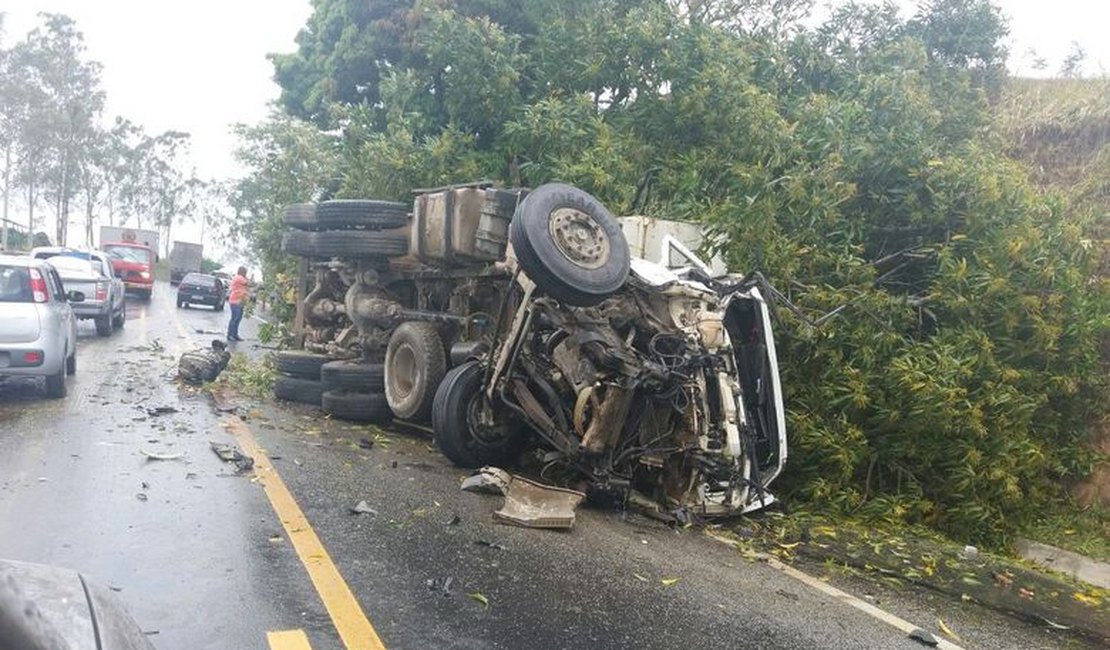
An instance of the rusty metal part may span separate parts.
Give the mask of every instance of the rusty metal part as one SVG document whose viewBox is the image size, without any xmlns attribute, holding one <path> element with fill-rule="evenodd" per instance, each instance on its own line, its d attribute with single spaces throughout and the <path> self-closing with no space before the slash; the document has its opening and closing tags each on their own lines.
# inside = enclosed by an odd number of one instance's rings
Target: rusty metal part
<svg viewBox="0 0 1110 650">
<path fill-rule="evenodd" d="M 588 451 L 594 453 L 599 453 L 613 445 L 620 433 L 627 418 L 632 401 L 633 391 L 618 386 L 610 385 L 605 388 L 605 394 L 582 439 L 581 446 Z"/>
<path fill-rule="evenodd" d="M 586 269 L 599 269 L 607 263 L 611 255 L 611 243 L 608 235 L 598 222 L 588 214 L 573 208 L 559 208 L 552 212 L 549 218 L 549 232 L 556 247 L 561 254 L 576 265 Z"/>
</svg>

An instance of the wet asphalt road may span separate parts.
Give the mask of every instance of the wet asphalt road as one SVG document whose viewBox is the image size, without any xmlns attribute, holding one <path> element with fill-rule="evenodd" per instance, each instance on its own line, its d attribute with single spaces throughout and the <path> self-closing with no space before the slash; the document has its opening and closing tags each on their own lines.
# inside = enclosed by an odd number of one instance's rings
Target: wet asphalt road
<svg viewBox="0 0 1110 650">
<path fill-rule="evenodd" d="M 583 509 L 572 532 L 549 532 L 498 525 L 490 517 L 500 498 L 459 492 L 461 473 L 437 453 L 425 432 L 398 428 L 382 430 L 329 420 L 310 407 L 238 398 L 238 413 L 266 452 L 387 648 L 920 648 L 901 631 L 759 563 L 753 563 L 695 530 L 678 532 L 634 515 Z M 209 441 L 236 442 L 208 396 L 178 387 L 172 380 L 177 354 L 215 338 L 196 330 L 223 331 L 228 313 L 175 309 L 169 285 L 161 284 L 151 303 L 129 302 L 127 327 L 108 338 L 97 337 L 91 322 L 81 323 L 77 373 L 64 400 L 47 400 L 37 382 L 19 379 L 0 383 L 0 557 L 72 567 L 114 588 L 159 650 L 268 648 L 267 631 L 304 630 L 314 650 L 345 648 L 304 566 L 322 560 L 299 557 L 260 484 L 221 462 L 209 449 Z M 963 648 L 1076 647 L 1074 642 L 997 614 L 930 595 L 880 587 L 833 570 L 832 582 L 934 632 L 941 617 L 963 636 Z M 251 344 L 258 323 L 246 320 L 240 350 L 255 358 L 266 352 Z M 147 460 L 142 451 L 184 455 L 178 460 Z M 364 499 L 375 512 L 353 516 L 348 509 Z M 165 405 L 178 411 L 154 416 L 146 411 Z M 359 439 L 374 440 L 371 450 L 359 447 Z"/>
</svg>

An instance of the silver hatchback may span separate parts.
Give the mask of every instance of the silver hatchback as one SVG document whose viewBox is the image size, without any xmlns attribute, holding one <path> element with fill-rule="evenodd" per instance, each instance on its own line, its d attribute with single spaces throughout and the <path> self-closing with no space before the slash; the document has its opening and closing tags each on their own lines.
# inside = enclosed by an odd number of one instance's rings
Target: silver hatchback
<svg viewBox="0 0 1110 650">
<path fill-rule="evenodd" d="M 45 376 L 48 395 L 57 399 L 66 395 L 65 376 L 76 371 L 77 322 L 70 302 L 84 301 L 84 295 L 76 291 L 66 294 L 60 278 L 54 268 L 46 261 L 25 257 L 0 255 L 0 376 Z"/>
</svg>

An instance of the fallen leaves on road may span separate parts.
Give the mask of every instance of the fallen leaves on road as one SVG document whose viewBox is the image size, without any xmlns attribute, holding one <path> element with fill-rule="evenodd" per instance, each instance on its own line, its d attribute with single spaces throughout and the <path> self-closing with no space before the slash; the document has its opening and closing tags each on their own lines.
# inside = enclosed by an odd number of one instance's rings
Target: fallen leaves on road
<svg viewBox="0 0 1110 650">
<path fill-rule="evenodd" d="M 477 602 L 481 603 L 484 607 L 488 608 L 490 606 L 488 598 L 484 595 L 478 592 L 473 592 L 468 594 L 469 597 Z"/>
<path fill-rule="evenodd" d="M 937 622 L 940 629 L 944 634 L 958 641 L 964 640 L 953 630 L 940 618 L 938 616 Z"/>
<path fill-rule="evenodd" d="M 679 582 L 680 578 L 664 578 L 659 581 L 665 586 L 671 586 Z"/>
</svg>

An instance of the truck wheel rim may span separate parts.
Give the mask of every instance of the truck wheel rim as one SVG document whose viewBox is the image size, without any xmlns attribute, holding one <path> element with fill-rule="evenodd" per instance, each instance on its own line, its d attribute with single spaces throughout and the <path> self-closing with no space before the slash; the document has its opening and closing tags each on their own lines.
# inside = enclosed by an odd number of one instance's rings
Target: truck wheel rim
<svg viewBox="0 0 1110 650">
<path fill-rule="evenodd" d="M 418 373 L 416 356 L 413 350 L 408 345 L 398 347 L 394 355 L 390 369 L 391 373 L 392 383 L 399 397 L 403 398 L 411 394 L 417 381 Z"/>
<path fill-rule="evenodd" d="M 552 212 L 549 219 L 549 232 L 558 251 L 577 266 L 588 269 L 596 269 L 602 267 L 609 260 L 611 247 L 609 236 L 597 221 L 588 214 L 573 208 L 559 208 Z"/>
</svg>

